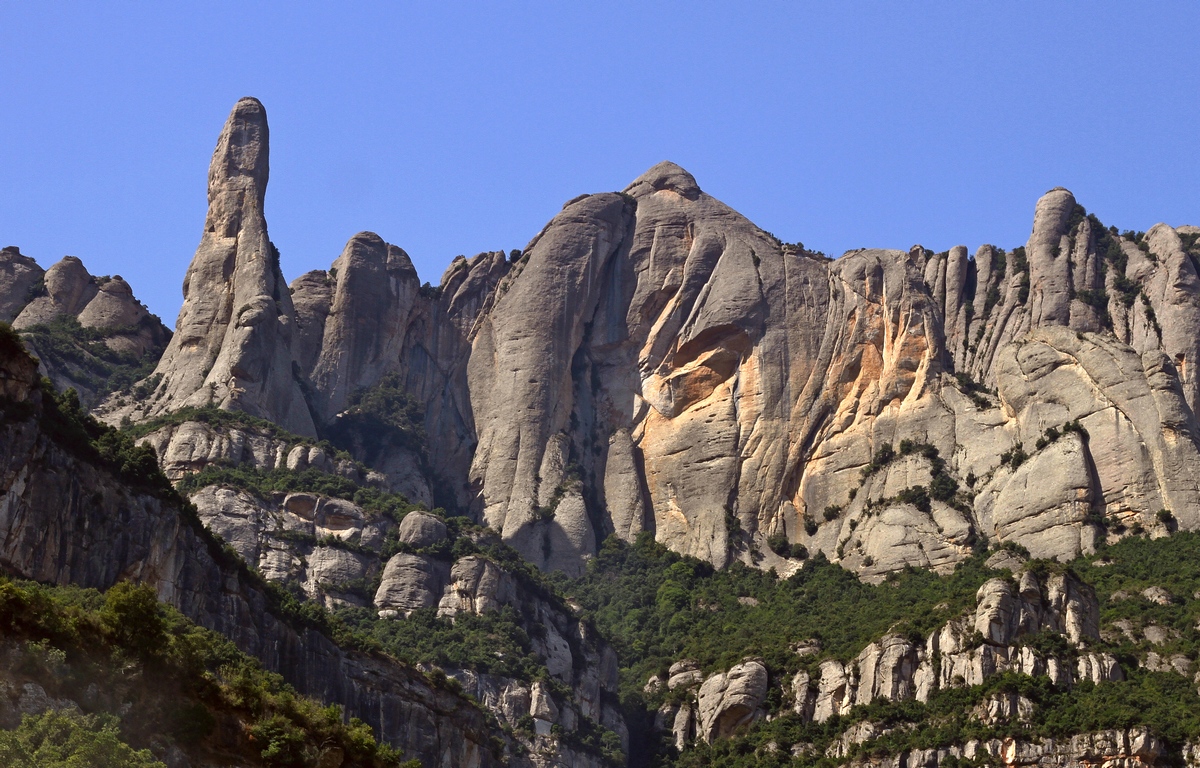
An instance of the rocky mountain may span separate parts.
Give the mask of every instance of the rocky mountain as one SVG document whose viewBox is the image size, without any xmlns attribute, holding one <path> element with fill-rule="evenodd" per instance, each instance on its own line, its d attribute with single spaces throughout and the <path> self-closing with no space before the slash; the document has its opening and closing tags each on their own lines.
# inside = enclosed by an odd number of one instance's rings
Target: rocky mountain
<svg viewBox="0 0 1200 768">
<path fill-rule="evenodd" d="M 406 252 L 369 231 L 353 235 L 331 266 L 286 283 L 265 222 L 270 136 L 263 104 L 242 98 L 221 131 L 208 173 L 208 211 L 173 336 L 142 307 L 122 278 L 93 278 L 73 256 L 45 271 L 13 247 L 0 252 L 0 309 L 58 390 L 76 389 L 79 401 L 42 389 L 20 349 L 6 355 L 6 445 L 0 458 L 0 561 L 12 576 L 105 589 L 125 578 L 153 585 L 159 598 L 282 674 L 298 690 L 363 719 L 379 738 L 430 765 L 663 765 L 894 761 L 898 765 L 1159 763 L 1192 759 L 1200 729 L 1132 716 L 1084 719 L 1065 715 L 1094 691 L 1135 690 L 1190 675 L 1196 647 L 1190 601 L 1170 629 L 1122 618 L 1078 572 L 1095 573 L 1113 548 L 1200 530 L 1200 379 L 1200 227 L 1158 225 L 1143 233 L 1108 228 L 1061 187 L 1037 200 L 1030 239 L 1019 248 L 854 250 L 835 259 L 777 239 L 710 195 L 682 167 L 661 162 L 622 190 L 569 200 L 523 250 L 455 258 L 436 287 L 422 284 Z M 917 582 L 949 599 L 846 620 L 862 627 L 800 631 L 812 615 L 777 596 L 834 573 L 852 573 L 865 601 Z M 605 562 L 662 561 L 635 604 L 613 591 L 626 577 Z M 922 729 L 967 700 L 969 713 L 935 737 Z M 137 480 L 150 456 L 175 486 L 171 491 Z M 120 433 L 71 415 L 72 432 L 53 420 L 81 405 Z M 718 659 L 688 651 L 700 636 L 724 650 Z M 751 750 L 759 763 L 720 762 L 726 749 Z M 1122 620 L 1140 645 L 1121 645 Z M 753 611 L 768 596 L 775 613 Z"/>
<path fill-rule="evenodd" d="M 67 256 L 46 271 L 15 247 L 5 247 L 0 254 L 0 319 L 22 332 L 26 344 L 39 359 L 42 372 L 62 391 L 73 387 L 87 406 L 94 406 L 112 392 L 128 392 L 150 372 L 145 362 L 158 360 L 172 333 L 134 297 L 131 287 L 121 276 L 92 276 L 77 257 Z"/>
<path fill-rule="evenodd" d="M 787 573 L 800 563 L 788 554 L 796 543 L 876 580 L 905 565 L 950 569 L 980 541 L 1018 543 L 1039 557 L 1068 558 L 1090 551 L 1112 530 L 1162 527 L 1156 515 L 1165 508 L 1185 530 L 1200 526 L 1195 409 L 1200 387 L 1191 368 L 1197 354 L 1197 228 L 1157 225 L 1147 233 L 1117 233 L 1084 210 L 1065 189 L 1050 190 L 1036 205 L 1031 239 L 1011 252 L 993 246 L 944 252 L 857 250 L 834 260 L 779 241 L 703 191 L 684 169 L 662 162 L 619 193 L 586 195 L 569 202 L 520 254 L 489 253 L 453 262 L 437 289 L 422 289 L 406 253 L 368 232 L 354 236 L 329 271 L 305 274 L 285 290 L 262 210 L 268 163 L 267 127 L 261 103 L 242 100 L 221 135 L 209 174 L 209 211 L 204 236 L 187 276 L 178 330 L 157 368 L 154 393 L 142 403 L 108 403 L 108 421 L 150 419 L 186 405 L 237 409 L 310 437 L 331 435 L 355 397 L 389 378 L 420 407 L 425 453 L 388 445 L 356 457 L 403 477 L 408 491 L 471 514 L 540 567 L 576 575 L 610 533 L 629 540 L 645 529 L 672 549 L 723 565 L 734 559 Z"/>
</svg>

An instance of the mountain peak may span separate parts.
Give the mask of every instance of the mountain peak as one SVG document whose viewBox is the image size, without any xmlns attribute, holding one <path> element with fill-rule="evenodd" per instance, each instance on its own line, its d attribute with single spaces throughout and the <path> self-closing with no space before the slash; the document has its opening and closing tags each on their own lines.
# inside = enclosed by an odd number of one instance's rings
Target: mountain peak
<svg viewBox="0 0 1200 768">
<path fill-rule="evenodd" d="M 701 193 L 700 189 L 694 177 L 687 171 L 680 166 L 670 161 L 662 161 L 652 167 L 632 182 L 624 191 L 629 194 L 636 196 L 663 190 L 671 190 L 690 200 L 697 199 Z"/>
</svg>

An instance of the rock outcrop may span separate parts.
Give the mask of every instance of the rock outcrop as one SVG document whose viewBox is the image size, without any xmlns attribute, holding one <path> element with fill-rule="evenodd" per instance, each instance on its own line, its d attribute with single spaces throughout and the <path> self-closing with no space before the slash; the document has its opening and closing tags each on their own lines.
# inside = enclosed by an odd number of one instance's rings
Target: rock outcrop
<svg viewBox="0 0 1200 768">
<path fill-rule="evenodd" d="M 707 741 L 730 736 L 737 729 L 763 716 L 762 706 L 766 697 L 768 682 L 768 673 L 764 665 L 757 661 L 748 661 L 733 667 L 725 673 L 718 673 L 708 678 L 700 687 L 698 695 L 698 710 L 700 734 Z"/>
<path fill-rule="evenodd" d="M 268 237 L 263 205 L 269 173 L 268 127 L 264 108 L 256 99 L 244 98 L 235 105 L 218 140 L 208 173 L 208 209 L 201 240 L 183 283 L 184 300 L 173 337 L 155 371 L 160 381 L 148 402 L 117 410 L 113 417 L 149 418 L 186 406 L 216 406 L 268 419 L 300 435 L 315 435 L 315 426 L 293 368 L 296 320 L 290 292 L 280 270 L 279 253 Z"/>
<path fill-rule="evenodd" d="M 224 560 L 217 540 L 208 540 L 168 501 L 133 490 L 108 471 L 85 462 L 43 434 L 38 423 L 40 392 L 33 388 L 32 366 L 12 366 L 5 355 L 4 371 L 24 371 L 24 387 L 8 386 L 5 391 L 25 390 L 31 417 L 5 420 L 0 428 L 0 562 L 8 574 L 39 581 L 104 589 L 124 578 L 153 585 L 161 600 L 171 604 L 198 623 L 227 636 L 242 650 L 259 658 L 267 669 L 279 672 L 301 692 L 324 701 L 341 703 L 347 712 L 369 723 L 380 738 L 429 763 L 479 767 L 509 764 L 503 754 L 492 754 L 492 735 L 483 712 L 457 692 L 435 686 L 420 672 L 380 656 L 345 650 L 317 630 L 292 626 L 273 611 L 270 599 L 247 573 Z"/>
<path fill-rule="evenodd" d="M 947 622 L 923 641 L 891 633 L 869 644 L 847 663 L 831 657 L 804 666 L 787 680 L 775 682 L 788 708 L 802 719 L 821 723 L 876 701 L 926 701 L 938 690 L 980 685 L 993 676 L 1005 672 L 1048 677 L 1054 686 L 1065 689 L 1084 679 L 1095 683 L 1124 680 L 1124 672 L 1111 653 L 1083 651 L 1087 644 L 1099 640 L 1099 610 L 1095 590 L 1067 572 L 1038 575 L 1019 568 L 1017 586 L 997 577 L 986 582 L 977 590 L 975 611 Z M 666 686 L 673 693 L 656 715 L 656 729 L 671 733 L 677 748 L 696 738 L 708 741 L 730 735 L 738 728 L 764 715 L 770 684 L 768 670 L 754 660 L 705 677 L 693 661 L 682 660 L 671 666 Z M 1029 719 L 1031 702 L 1006 694 L 980 704 L 978 719 L 985 722 Z M 846 757 L 850 746 L 881 736 L 877 729 L 847 730 L 831 757 Z M 1027 640 L 1040 635 L 1061 636 L 1063 645 L 1081 650 L 1063 655 L 1037 650 Z M 806 659 L 821 652 L 818 644 L 803 640 L 794 647 Z M 1146 666 L 1184 673 L 1169 662 L 1147 657 Z M 662 689 L 662 678 L 647 684 L 647 693 L 653 695 Z M 681 700 L 678 688 L 688 693 Z"/>
<path fill-rule="evenodd" d="M 0 250 L 0 320 L 11 324 L 30 301 L 45 290 L 44 279 L 45 271 L 31 258 L 21 254 L 17 246 L 7 246 Z"/>
<path fill-rule="evenodd" d="M 145 418 L 189 404 L 245 410 L 305 435 L 335 429 L 356 395 L 384 383 L 402 387 L 422 409 L 425 449 L 351 442 L 355 455 L 423 499 L 469 512 L 540 567 L 575 574 L 610 533 L 630 540 L 645 529 L 673 549 L 723 566 L 733 558 L 788 574 L 800 564 L 791 553 L 822 552 L 873 581 L 907 565 L 949 570 L 980 541 L 1019 543 L 1037 557 L 1065 559 L 1092 551 L 1106 529 L 1163 528 L 1157 513 L 1165 508 L 1180 529 L 1200 528 L 1200 453 L 1195 409 L 1200 399 L 1197 232 L 1158 225 L 1145 234 L 1108 230 L 1061 187 L 1037 201 L 1030 240 L 1014 250 L 860 250 L 834 260 L 779 241 L 709 195 L 679 166 L 661 162 L 620 193 L 585 195 L 570 202 L 522 251 L 455 259 L 437 287 L 421 287 L 405 252 L 370 233 L 355 234 L 329 271 L 304 274 L 285 291 L 261 211 L 267 166 L 266 120 L 260 103 L 244 99 L 234 110 L 213 156 L 207 228 L 188 275 L 179 330 L 157 371 L 163 377 L 148 404 L 110 409 L 106 419 Z"/>
<path fill-rule="evenodd" d="M 16 247 L 0 250 L 0 321 L 8 322 L 22 334 L 25 345 L 37 356 L 42 374 L 50 379 L 61 392 L 74 387 L 84 405 L 92 408 L 113 390 L 126 390 L 119 396 L 128 398 L 130 385 L 136 382 L 135 373 L 147 359 L 157 359 L 172 336 L 161 321 L 136 299 L 128 283 L 119 276 L 92 276 L 78 258 L 68 255 L 45 271 L 32 259 L 21 254 Z"/>
<path fill-rule="evenodd" d="M 1069 738 L 1032 741 L 1009 739 L 974 740 L 947 748 L 906 750 L 898 754 L 882 758 L 858 758 L 845 763 L 856 768 L 935 768 L 944 765 L 957 765 L 965 759 L 983 764 L 1044 766 L 1048 768 L 1085 768 L 1098 765 L 1110 768 L 1129 768 L 1175 764 L 1162 741 L 1146 729 L 1135 728 L 1127 730 L 1109 730 L 1075 735 Z"/>
<path fill-rule="evenodd" d="M 527 716 L 544 722 L 528 738 L 531 752 L 544 752 L 579 766 L 598 765 L 596 754 L 572 746 L 568 735 L 585 727 L 585 720 L 613 731 L 627 748 L 627 728 L 614 702 L 617 684 L 615 654 L 561 602 L 541 593 L 484 554 L 452 556 L 454 542 L 446 523 L 431 513 L 416 510 L 407 513 L 399 523 L 345 500 L 304 492 L 257 494 L 229 487 L 209 486 L 191 495 L 202 522 L 268 580 L 298 588 L 309 598 L 333 608 L 344 606 L 372 607 L 382 619 L 402 621 L 419 610 L 435 611 L 441 617 L 508 611 L 520 621 L 522 631 L 529 636 L 529 648 L 556 685 L 539 690 L 537 680 L 481 674 L 445 663 L 442 670 L 482 694 L 481 700 L 495 700 L 502 709 L 493 711 L 511 729 L 522 729 Z M 496 544 L 496 534 L 477 529 L 463 535 L 482 547 Z M 522 711 L 511 711 L 517 701 L 526 702 Z"/>
</svg>

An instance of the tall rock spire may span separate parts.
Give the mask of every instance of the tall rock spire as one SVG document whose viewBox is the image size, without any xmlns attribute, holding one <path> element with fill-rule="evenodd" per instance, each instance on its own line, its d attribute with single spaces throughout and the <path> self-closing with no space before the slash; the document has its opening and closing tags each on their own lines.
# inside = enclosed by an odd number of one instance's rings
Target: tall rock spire
<svg viewBox="0 0 1200 768">
<path fill-rule="evenodd" d="M 268 237 L 263 204 L 269 172 L 269 133 L 264 106 L 255 98 L 243 98 L 235 105 L 219 137 L 208 173 L 208 210 L 201 241 L 183 282 L 184 299 L 174 336 L 155 372 L 163 377 L 144 416 L 155 416 L 187 406 L 214 405 L 227 410 L 238 410 L 273 421 L 301 434 L 315 435 L 314 424 L 293 371 L 292 339 L 296 321 L 289 292 L 280 270 L 278 252 Z"/>
</svg>

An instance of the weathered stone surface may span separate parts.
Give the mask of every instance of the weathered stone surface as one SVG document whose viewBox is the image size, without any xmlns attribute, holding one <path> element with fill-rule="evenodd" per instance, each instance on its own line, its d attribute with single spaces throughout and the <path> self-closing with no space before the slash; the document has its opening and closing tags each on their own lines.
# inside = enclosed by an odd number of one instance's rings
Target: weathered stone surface
<svg viewBox="0 0 1200 768">
<path fill-rule="evenodd" d="M 17 246 L 7 246 L 0 250 L 0 321 L 12 323 L 21 311 L 31 300 L 39 284 L 43 281 L 45 272 L 32 258 L 21 254 Z"/>
<path fill-rule="evenodd" d="M 201 241 L 183 283 L 184 300 L 173 337 L 155 372 L 162 377 L 154 397 L 144 409 L 116 414 L 143 417 L 159 415 L 181 407 L 214 405 L 269 419 L 300 435 L 315 435 L 315 427 L 293 371 L 296 322 L 291 296 L 280 270 L 277 250 L 268 238 L 263 206 L 269 172 L 268 128 L 265 109 L 256 99 L 244 98 L 235 105 L 218 140 L 208 174 L 208 211 Z"/>
<path fill-rule="evenodd" d="M 77 257 L 67 255 L 44 274 L 45 295 L 34 299 L 28 303 L 13 322 L 14 327 L 20 329 L 47 322 L 64 315 L 78 316 L 99 291 L 97 284 Z"/>
<path fill-rule="evenodd" d="M 383 572 L 382 580 L 374 599 L 375 605 L 381 612 L 393 611 L 406 615 L 417 609 L 437 607 L 441 594 L 450 577 L 450 567 L 443 561 L 425 556 L 402 553 L 393 556 L 388 562 Z"/>
<path fill-rule="evenodd" d="M 1157 586 L 1151 586 L 1142 591 L 1142 596 L 1149 601 L 1161 605 L 1169 605 L 1174 602 L 1174 598 L 1172 594 L 1164 588 Z"/>
<path fill-rule="evenodd" d="M 985 244 L 971 258 L 961 245 L 948 251 L 860 249 L 833 260 L 777 240 L 702 190 L 691 175 L 672 163 L 657 164 L 620 193 L 574 199 L 518 254 L 489 253 L 453 261 L 436 289 L 422 290 L 404 252 L 368 232 L 354 236 L 331 270 L 301 276 L 287 293 L 270 258 L 261 200 L 266 177 L 266 125 L 260 104 L 246 99 L 235 108 L 214 157 L 207 229 L 189 274 L 190 291 L 172 347 L 158 369 L 165 377 L 148 410 L 110 412 L 139 418 L 190 403 L 244 409 L 308 434 L 342 410 L 354 392 L 393 375 L 424 408 L 429 461 L 401 452 L 364 457 L 413 498 L 434 504 L 434 491 L 476 515 L 538 566 L 577 575 L 606 534 L 629 539 L 646 529 L 672 549 L 724 565 L 733 557 L 788 575 L 800 561 L 767 550 L 767 537 L 780 535 L 876 581 L 907 565 L 950 571 L 980 539 L 1018 542 L 1034 556 L 1065 559 L 1094 550 L 1101 516 L 1165 533 L 1156 512 L 1166 508 L 1180 529 L 1200 529 L 1199 376 L 1200 279 L 1178 230 L 1158 224 L 1138 242 L 1104 230 L 1063 188 L 1051 190 L 1036 203 L 1030 240 L 1010 253 Z M 936 469 L 947 493 L 925 505 L 900 502 L 899 493 L 932 484 Z M 919 449 L 877 467 L 871 457 L 904 441 Z"/>
<path fill-rule="evenodd" d="M 237 466 L 242 465 L 265 471 L 282 468 L 300 471 L 310 468 L 349 479 L 361 485 L 394 490 L 386 476 L 350 461 L 341 459 L 321 446 L 257 427 L 222 427 L 198 421 L 186 421 L 179 424 L 169 424 L 145 436 L 141 441 L 153 447 L 158 455 L 160 464 L 168 478 L 175 480 L 211 465 Z"/>
<path fill-rule="evenodd" d="M 439 615 L 453 615 L 461 611 L 478 614 L 498 609 L 516 599 L 515 584 L 509 574 L 491 561 L 481 557 L 471 556 L 456 561 L 450 573 L 449 581 L 438 603 Z"/>
<path fill-rule="evenodd" d="M 402 249 L 386 243 L 375 233 L 363 232 L 352 237 L 330 271 L 333 286 L 330 306 L 324 322 L 321 350 L 311 374 L 311 380 L 320 398 L 314 405 L 326 420 L 345 408 L 354 392 L 372 385 L 398 365 L 404 339 L 397 331 L 405 327 L 419 287 L 417 274 L 408 256 Z"/>
<path fill-rule="evenodd" d="M 708 741 L 729 736 L 739 727 L 758 719 L 764 714 L 761 708 L 767 694 L 768 676 L 766 668 L 758 661 L 747 661 L 733 667 L 728 672 L 714 674 L 703 682 L 698 695 L 698 711 L 701 737 Z"/>
<path fill-rule="evenodd" d="M 97 292 L 78 314 L 77 318 L 83 327 L 106 328 L 132 327 L 149 317 L 149 312 L 134 297 L 132 289 L 126 281 L 119 275 L 99 283 Z"/>
<path fill-rule="evenodd" d="M 682 660 L 671 665 L 667 682 L 668 689 L 673 690 L 681 687 L 690 688 L 703 682 L 704 676 L 696 662 L 689 660 Z"/>
<path fill-rule="evenodd" d="M 870 645 L 860 653 L 856 660 L 859 677 L 855 699 L 858 704 L 868 704 L 878 697 L 891 701 L 900 701 L 914 698 L 915 693 L 914 678 L 920 660 L 919 651 L 912 643 L 901 637 L 890 635 Z"/>
<path fill-rule="evenodd" d="M 501 288 L 495 303 L 475 331 L 466 377 L 479 440 L 472 463 L 470 479 L 483 485 L 481 518 L 533 562 L 545 565 L 547 559 L 542 539 L 551 538 L 551 553 L 561 552 L 569 556 L 561 563 L 577 574 L 584 556 L 595 549 L 589 526 L 568 528 L 552 518 L 547 520 L 536 512 L 565 481 L 560 470 L 550 477 L 542 469 L 547 465 L 564 465 L 565 433 L 571 417 L 571 361 L 583 339 L 586 320 L 600 299 L 609 263 L 620 248 L 631 223 L 631 206 L 621 196 L 610 194 L 587 197 L 566 207 L 531 245 L 529 260 L 519 275 Z M 533 313 L 557 320 L 549 323 L 530 323 Z"/>
<path fill-rule="evenodd" d="M 397 536 L 400 541 L 415 547 L 427 547 L 447 539 L 447 529 L 444 523 L 434 515 L 418 511 L 412 511 L 405 515 L 400 524 Z"/>
<path fill-rule="evenodd" d="M 1091 653 L 1078 657 L 1078 680 L 1089 680 L 1096 683 L 1125 680 L 1124 674 L 1115 658 L 1111 654 L 1103 653 Z"/>
<path fill-rule="evenodd" d="M 27 579 L 105 589 L 123 578 L 150 584 L 162 599 L 202 625 L 228 636 L 240 649 L 259 658 L 267 669 L 280 673 L 301 692 L 321 700 L 343 704 L 347 713 L 369 723 L 378 737 L 433 764 L 459 765 L 479 768 L 506 763 L 490 751 L 490 732 L 483 712 L 456 692 L 431 687 L 425 676 L 380 657 L 345 651 L 317 631 L 294 629 L 270 611 L 268 597 L 238 572 L 214 560 L 206 543 L 177 510 L 152 497 L 131 492 L 107 472 L 83 463 L 39 434 L 35 420 L 0 424 L 0 555 L 10 573 Z"/>
</svg>

